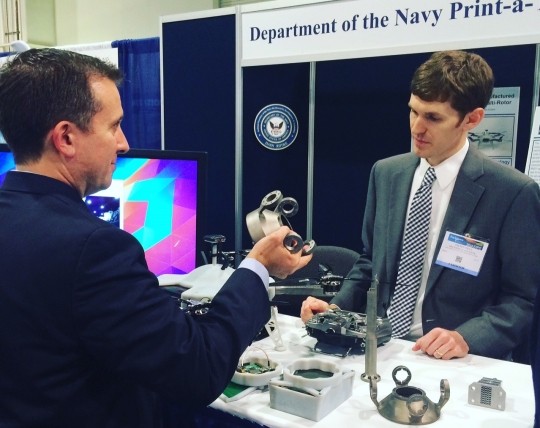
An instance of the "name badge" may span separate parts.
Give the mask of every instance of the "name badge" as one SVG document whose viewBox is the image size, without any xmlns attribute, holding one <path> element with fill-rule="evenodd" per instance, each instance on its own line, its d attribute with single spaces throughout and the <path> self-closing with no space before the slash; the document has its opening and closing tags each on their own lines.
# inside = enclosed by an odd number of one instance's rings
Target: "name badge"
<svg viewBox="0 0 540 428">
<path fill-rule="evenodd" d="M 447 231 L 440 249 L 438 256 L 436 260 L 436 264 L 465 273 L 473 276 L 477 276 L 479 272 L 487 250 L 489 243 L 466 235 L 465 236 Z"/>
</svg>

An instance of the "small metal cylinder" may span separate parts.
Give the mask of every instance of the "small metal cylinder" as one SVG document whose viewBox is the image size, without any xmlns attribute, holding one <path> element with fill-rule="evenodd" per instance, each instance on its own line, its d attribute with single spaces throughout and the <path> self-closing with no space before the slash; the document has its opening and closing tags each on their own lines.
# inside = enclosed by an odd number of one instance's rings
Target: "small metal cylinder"
<svg viewBox="0 0 540 428">
<path fill-rule="evenodd" d="M 380 381 L 380 377 L 377 373 L 377 338 L 376 334 L 377 324 L 377 311 L 378 289 L 378 276 L 376 275 L 371 287 L 367 292 L 367 309 L 366 313 L 367 317 L 367 322 L 366 337 L 365 341 L 366 345 L 365 360 L 365 373 L 361 374 L 361 379 L 366 382 L 370 382 L 372 380 L 376 382 Z"/>
</svg>

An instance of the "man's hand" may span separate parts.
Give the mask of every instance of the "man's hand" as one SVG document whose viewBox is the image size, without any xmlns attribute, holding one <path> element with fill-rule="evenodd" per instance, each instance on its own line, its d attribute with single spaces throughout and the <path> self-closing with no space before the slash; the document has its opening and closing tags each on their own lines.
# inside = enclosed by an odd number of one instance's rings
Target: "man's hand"
<svg viewBox="0 0 540 428">
<path fill-rule="evenodd" d="M 313 297 L 309 296 L 302 304 L 301 311 L 300 315 L 303 322 L 305 323 L 310 319 L 317 313 L 323 312 L 329 307 L 329 303 L 325 301 L 317 299 Z"/>
<path fill-rule="evenodd" d="M 295 254 L 291 254 L 283 244 L 284 237 L 291 231 L 287 226 L 283 226 L 276 231 L 258 241 L 250 252 L 247 257 L 256 259 L 266 267 L 270 275 L 282 279 L 293 273 L 297 270 L 305 266 L 311 259 L 313 255 L 303 256 L 301 251 Z M 303 248 L 308 248 L 308 245 Z"/>
<path fill-rule="evenodd" d="M 456 331 L 451 331 L 440 328 L 434 328 L 434 329 L 416 341 L 416 342 L 412 349 L 414 351 L 421 350 L 429 355 L 431 355 L 438 359 L 448 360 L 457 357 L 463 357 L 467 355 L 469 351 L 469 346 L 461 335 L 461 334 Z"/>
</svg>

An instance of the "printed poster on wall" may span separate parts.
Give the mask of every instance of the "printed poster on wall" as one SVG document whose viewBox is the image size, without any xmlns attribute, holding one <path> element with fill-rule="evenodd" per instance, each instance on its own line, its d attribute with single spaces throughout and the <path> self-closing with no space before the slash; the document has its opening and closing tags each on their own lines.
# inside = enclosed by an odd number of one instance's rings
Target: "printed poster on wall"
<svg viewBox="0 0 540 428">
<path fill-rule="evenodd" d="M 530 177 L 540 185 L 540 107 L 536 107 L 531 135 L 530 140 L 528 153 L 526 165 L 525 170 L 525 174 Z"/>
<path fill-rule="evenodd" d="M 481 151 L 492 159 L 509 166 L 515 166 L 515 156 L 519 107 L 520 87 L 503 87 L 494 89 L 488 105 L 485 110 L 485 116 L 478 126 L 468 133 L 469 142 L 474 145 Z"/>
</svg>

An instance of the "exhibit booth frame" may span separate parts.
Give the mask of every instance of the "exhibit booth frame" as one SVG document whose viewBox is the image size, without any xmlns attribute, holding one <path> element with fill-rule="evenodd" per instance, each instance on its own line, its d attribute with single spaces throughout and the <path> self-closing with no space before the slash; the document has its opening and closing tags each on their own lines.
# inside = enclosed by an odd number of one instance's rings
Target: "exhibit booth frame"
<svg viewBox="0 0 540 428">
<path fill-rule="evenodd" d="M 278 189 L 299 201 L 299 214 L 290 220 L 294 229 L 306 239 L 314 239 L 321 245 L 337 245 L 361 251 L 360 235 L 370 169 L 376 160 L 410 150 L 407 103 L 412 72 L 435 50 L 464 49 L 480 53 L 494 69 L 497 87 L 519 87 L 521 92 L 515 167 L 523 171 L 534 110 L 539 103 L 540 31 L 533 21 L 540 13 L 540 2 L 449 3 L 439 0 L 393 0 L 385 3 L 363 0 L 277 0 L 243 6 L 160 17 L 162 140 L 164 149 L 199 150 L 209 151 L 208 233 L 220 233 L 234 238 L 234 249 L 241 250 L 251 244 L 245 228 L 245 215 L 259 206 L 261 200 L 268 192 Z M 298 136 L 294 142 L 282 150 L 270 150 L 257 140 L 254 130 L 256 116 L 265 106 L 284 105 L 293 111 L 298 121 Z"/>
</svg>

